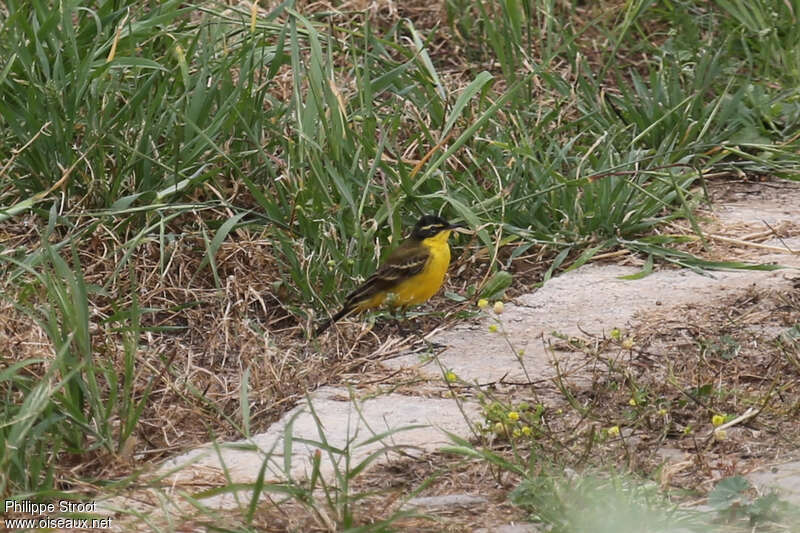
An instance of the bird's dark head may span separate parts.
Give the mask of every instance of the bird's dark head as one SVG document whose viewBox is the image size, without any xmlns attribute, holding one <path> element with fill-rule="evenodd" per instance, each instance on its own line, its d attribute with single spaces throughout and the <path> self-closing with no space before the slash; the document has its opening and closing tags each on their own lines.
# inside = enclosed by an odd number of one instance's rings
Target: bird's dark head
<svg viewBox="0 0 800 533">
<path fill-rule="evenodd" d="M 456 224 L 450 224 L 447 220 L 435 215 L 425 215 L 417 222 L 412 232 L 411 237 L 416 240 L 422 240 L 433 237 L 444 231 L 448 231 L 463 226 Z"/>
</svg>

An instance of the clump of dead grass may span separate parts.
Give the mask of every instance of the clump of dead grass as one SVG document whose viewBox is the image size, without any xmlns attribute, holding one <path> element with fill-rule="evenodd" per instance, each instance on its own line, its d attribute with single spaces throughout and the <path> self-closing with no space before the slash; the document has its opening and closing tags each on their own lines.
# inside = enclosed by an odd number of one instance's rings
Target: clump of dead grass
<svg viewBox="0 0 800 533">
<path fill-rule="evenodd" d="M 126 268 L 118 268 L 128 251 L 102 221 L 91 237 L 81 240 L 76 251 L 86 285 L 104 288 L 89 292 L 91 343 L 96 354 L 116 367 L 122 376 L 124 312 L 132 306 L 134 293 L 140 310 L 141 337 L 135 363 L 137 377 L 131 394 L 137 398 L 153 387 L 131 440 L 119 455 L 97 452 L 84 457 L 61 457 L 56 467 L 62 486 L 89 488 L 86 478 L 114 479 L 213 439 L 234 440 L 243 436 L 241 405 L 242 379 L 247 368 L 251 432 L 261 432 L 297 403 L 307 392 L 329 383 L 345 382 L 377 370 L 376 361 L 422 344 L 423 335 L 442 324 L 442 314 L 423 315 L 413 322 L 414 331 L 380 319 L 373 325 L 361 317 L 344 323 L 321 339 L 308 339 L 307 328 L 313 325 L 298 321 L 297 305 L 282 288 L 285 281 L 276 259 L 277 253 L 269 236 L 238 229 L 233 238 L 221 246 L 215 258 L 219 288 L 207 260 L 202 234 L 203 220 L 190 213 L 174 219 L 165 229 L 172 236 L 165 251 L 151 238 L 133 245 Z M 6 284 L 0 317 L 0 348 L 6 356 L 4 367 L 36 357 L 51 362 L 55 356 L 50 340 L 33 318 L 47 303 L 45 294 L 32 276 L 22 273 L 23 283 Z M 41 249 L 41 238 L 34 223 L 5 224 L 3 238 L 5 247 L 35 254 Z M 43 377 L 49 363 L 26 367 L 34 381 Z M 434 309 L 453 309 L 444 298 L 434 301 Z M 476 281 L 463 274 L 458 281 L 462 285 Z M 110 394 L 109 384 L 101 381 L 104 396 Z M 14 265 L 6 264 L 5 278 Z M 55 238 L 64 238 L 56 228 Z"/>
</svg>

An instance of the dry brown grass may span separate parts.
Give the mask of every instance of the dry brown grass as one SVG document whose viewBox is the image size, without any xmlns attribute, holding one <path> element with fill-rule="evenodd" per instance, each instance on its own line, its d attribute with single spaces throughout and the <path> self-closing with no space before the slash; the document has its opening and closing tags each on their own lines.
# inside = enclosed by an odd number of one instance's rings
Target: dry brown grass
<svg viewBox="0 0 800 533">
<path fill-rule="evenodd" d="M 163 255 L 157 242 L 144 240 L 131 255 L 130 267 L 115 272 L 125 250 L 102 224 L 78 251 L 86 283 L 106 289 L 89 295 L 92 341 L 96 356 L 112 363 L 122 375 L 123 354 L 122 337 L 112 316 L 121 309 L 131 309 L 131 290 L 135 285 L 143 333 L 137 353 L 134 397 L 139 398 L 154 379 L 153 388 L 127 452 L 113 458 L 101 453 L 80 459 L 64 457 L 59 478 L 69 485 L 88 475 L 109 479 L 121 476 L 212 439 L 230 440 L 241 436 L 240 396 L 244 371 L 249 368 L 251 431 L 263 431 L 307 393 L 324 384 L 353 381 L 375 371 L 377 361 L 422 343 L 421 336 L 443 323 L 437 313 L 398 327 L 393 321 L 378 321 L 373 328 L 356 318 L 344 322 L 321 339 L 309 340 L 306 335 L 307 324 L 299 322 L 285 289 L 270 239 L 240 229 L 217 251 L 216 262 L 222 286 L 217 289 L 209 266 L 199 269 L 206 251 L 200 232 L 204 224 L 199 215 L 185 215 L 167 227 L 175 238 Z M 13 306 L 15 300 L 35 309 L 46 305 L 44 291 L 29 292 L 23 282 L 5 285 L 6 298 L 0 302 L 0 349 L 6 355 L 4 366 L 30 358 L 54 359 L 53 347 L 34 319 Z M 34 225 L 25 223 L 5 224 L 1 238 L 9 249 L 28 248 L 31 254 L 38 249 L 40 240 Z M 434 299 L 430 309 L 452 312 L 454 305 L 441 297 Z M 452 290 L 463 291 L 471 269 L 464 270 Z M 27 371 L 42 377 L 48 364 L 27 367 Z"/>
</svg>

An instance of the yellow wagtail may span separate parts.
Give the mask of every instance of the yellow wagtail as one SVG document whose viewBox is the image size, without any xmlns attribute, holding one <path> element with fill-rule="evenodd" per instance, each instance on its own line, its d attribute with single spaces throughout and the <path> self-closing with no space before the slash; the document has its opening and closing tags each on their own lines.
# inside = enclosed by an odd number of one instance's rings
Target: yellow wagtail
<svg viewBox="0 0 800 533">
<path fill-rule="evenodd" d="M 451 224 L 442 218 L 434 215 L 425 215 L 417 222 L 409 238 L 393 251 L 389 255 L 377 271 L 360 286 L 348 295 L 341 310 L 320 325 L 315 335 L 319 335 L 335 322 L 345 316 L 379 306 L 388 299 L 388 304 L 395 307 L 421 304 L 434 295 L 441 287 L 450 262 L 450 251 L 448 240 L 451 230 L 464 226 Z"/>
</svg>

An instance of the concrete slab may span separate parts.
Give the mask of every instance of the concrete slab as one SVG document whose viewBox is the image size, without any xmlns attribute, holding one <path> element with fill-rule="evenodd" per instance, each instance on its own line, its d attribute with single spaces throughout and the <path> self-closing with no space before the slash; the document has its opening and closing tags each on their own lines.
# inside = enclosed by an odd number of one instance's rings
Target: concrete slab
<svg viewBox="0 0 800 533">
<path fill-rule="evenodd" d="M 769 465 L 757 471 L 751 473 L 746 476 L 755 487 L 757 487 L 760 493 L 765 494 L 773 490 L 777 491 L 781 499 L 785 500 L 795 505 L 800 506 L 800 460 Z"/>
<path fill-rule="evenodd" d="M 202 487 L 235 483 L 255 483 L 263 466 L 266 481 L 278 481 L 308 479 L 312 473 L 314 454 L 320 453 L 320 473 L 328 483 L 333 483 L 335 474 L 345 469 L 345 450 L 350 459 L 350 469 L 381 449 L 387 449 L 384 459 L 402 453 L 413 455 L 433 452 L 450 443 L 444 431 L 468 436 L 469 426 L 454 400 L 389 394 L 367 398 L 357 398 L 354 404 L 348 391 L 342 388 L 324 387 L 309 395 L 314 414 L 306 401 L 288 412 L 266 432 L 241 441 L 200 447 L 166 461 L 157 472 L 163 478 L 162 483 L 174 488 L 166 492 L 177 493 L 182 490 L 199 491 Z M 203 505 L 220 510 L 248 505 L 250 490 L 202 498 Z M 155 506 L 160 498 L 153 492 L 148 494 L 138 493 L 132 499 L 116 498 L 103 504 L 107 508 L 146 508 L 148 499 Z M 286 434 L 292 434 L 291 457 L 285 456 Z M 470 416 L 476 416 L 476 405 L 465 405 L 464 410 Z M 180 499 L 170 505 L 181 506 Z"/>
<path fill-rule="evenodd" d="M 490 309 L 474 323 L 460 325 L 436 335 L 432 340 L 448 347 L 438 358 L 440 363 L 466 381 L 482 384 L 499 381 L 524 382 L 529 379 L 548 379 L 556 374 L 552 361 L 556 356 L 563 366 L 569 367 L 570 353 L 548 349 L 548 343 L 558 341 L 556 334 L 570 336 L 607 335 L 614 327 L 628 329 L 638 313 L 659 306 L 664 309 L 696 301 L 706 301 L 721 298 L 728 292 L 755 284 L 763 287 L 786 285 L 786 271 L 716 271 L 703 275 L 687 270 L 662 270 L 638 280 L 624 280 L 619 277 L 638 273 L 638 268 L 613 265 L 590 264 L 552 279 L 536 292 L 518 297 L 515 303 L 506 304 L 504 312 L 498 318 Z M 420 365 L 420 355 L 406 355 L 385 362 L 388 366 L 396 368 Z M 489 326 L 500 319 L 507 336 L 489 332 Z M 422 370 L 432 374 L 441 373 L 437 364 L 427 364 Z M 525 354 L 518 358 L 519 349 Z"/>
</svg>

